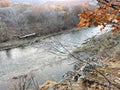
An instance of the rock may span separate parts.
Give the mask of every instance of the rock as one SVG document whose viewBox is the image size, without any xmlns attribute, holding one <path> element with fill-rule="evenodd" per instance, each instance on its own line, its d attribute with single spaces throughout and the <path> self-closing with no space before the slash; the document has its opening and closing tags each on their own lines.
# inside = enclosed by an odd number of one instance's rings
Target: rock
<svg viewBox="0 0 120 90">
<path fill-rule="evenodd" d="M 75 64 L 73 68 L 74 72 L 75 71 L 80 69 L 80 65 L 79 64 Z"/>
<path fill-rule="evenodd" d="M 70 88 L 71 84 L 72 83 L 67 80 L 62 80 L 62 81 L 54 86 L 54 90 L 72 90 Z"/>
<path fill-rule="evenodd" d="M 73 78 L 73 81 L 76 82 L 77 82 L 79 78 L 81 75 L 80 74 L 76 74 Z"/>
<path fill-rule="evenodd" d="M 63 75 L 63 79 L 66 80 L 71 80 L 75 74 L 75 72 L 71 71 L 69 71 Z"/>
<path fill-rule="evenodd" d="M 52 81 L 46 81 L 44 84 L 39 87 L 39 90 L 53 90 L 53 86 L 57 84 L 56 82 Z"/>
</svg>

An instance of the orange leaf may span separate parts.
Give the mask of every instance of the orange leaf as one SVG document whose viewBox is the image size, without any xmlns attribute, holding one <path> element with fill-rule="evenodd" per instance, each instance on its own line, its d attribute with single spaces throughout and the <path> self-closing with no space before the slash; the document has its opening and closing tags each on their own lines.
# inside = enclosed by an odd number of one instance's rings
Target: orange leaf
<svg viewBox="0 0 120 90">
<path fill-rule="evenodd" d="M 112 2 L 111 2 L 107 4 L 106 4 L 105 8 L 108 9 L 112 4 Z"/>
</svg>

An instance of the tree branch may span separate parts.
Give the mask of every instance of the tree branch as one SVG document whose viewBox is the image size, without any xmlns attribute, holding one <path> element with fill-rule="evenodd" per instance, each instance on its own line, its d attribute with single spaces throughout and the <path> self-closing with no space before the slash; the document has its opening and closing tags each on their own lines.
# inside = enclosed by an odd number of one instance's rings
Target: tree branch
<svg viewBox="0 0 120 90">
<path fill-rule="evenodd" d="M 88 62 L 86 62 L 82 60 L 81 59 L 76 57 L 67 49 L 62 45 L 63 44 L 58 41 L 57 42 L 61 45 L 61 47 L 67 51 L 71 56 L 79 61 L 80 61 L 89 65 L 98 73 L 106 79 L 106 81 L 110 84 L 108 85 L 112 85 L 119 89 L 120 89 L 120 85 L 117 85 L 113 83 L 101 72 L 96 69 L 93 65 Z"/>
<path fill-rule="evenodd" d="M 97 0 L 98 2 L 99 3 L 104 5 L 108 3 L 112 2 L 112 0 L 108 0 L 100 1 L 102 0 Z M 111 7 L 110 5 L 111 8 L 119 10 L 120 6 L 120 5 L 116 5 L 115 3 L 112 3 Z M 119 3 L 119 1 L 115 0 L 117 1 L 113 1 Z"/>
</svg>

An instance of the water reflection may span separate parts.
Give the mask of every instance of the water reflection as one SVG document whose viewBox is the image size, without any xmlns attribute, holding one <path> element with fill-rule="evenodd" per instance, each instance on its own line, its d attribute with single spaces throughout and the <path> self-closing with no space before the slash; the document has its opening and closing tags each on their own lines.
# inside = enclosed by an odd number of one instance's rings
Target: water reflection
<svg viewBox="0 0 120 90">
<path fill-rule="evenodd" d="M 6 55 L 9 59 L 11 56 L 10 49 L 7 49 L 6 51 Z"/>
<path fill-rule="evenodd" d="M 67 58 L 67 52 L 61 46 L 59 43 L 60 41 L 64 46 L 64 47 L 71 51 L 78 46 L 79 46 L 86 41 L 85 40 L 99 33 L 99 27 L 97 28 L 90 28 L 86 30 L 76 31 L 78 32 L 72 32 L 68 34 L 64 34 L 49 38 L 38 43 L 33 44 L 35 45 L 24 47 L 16 48 L 9 50 L 4 51 L 0 51 L 0 81 L 6 83 L 15 76 L 17 76 L 27 74 L 34 71 L 36 78 L 38 78 L 40 84 L 44 82 L 46 79 L 58 81 L 60 80 L 62 75 L 67 71 L 71 70 L 72 67 L 73 66 L 68 64 L 74 62 Z M 6 90 L 1 88 L 3 84 L 0 83 L 0 90 Z"/>
</svg>

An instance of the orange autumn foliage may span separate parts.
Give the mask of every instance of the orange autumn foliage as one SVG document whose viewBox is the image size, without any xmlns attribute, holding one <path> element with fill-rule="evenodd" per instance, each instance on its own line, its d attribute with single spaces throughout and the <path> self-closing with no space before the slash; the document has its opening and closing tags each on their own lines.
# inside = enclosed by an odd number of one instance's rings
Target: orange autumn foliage
<svg viewBox="0 0 120 90">
<path fill-rule="evenodd" d="M 10 6 L 10 2 L 7 0 L 0 0 L 0 6 L 6 7 Z"/>
<path fill-rule="evenodd" d="M 87 9 L 83 10 L 83 13 L 82 14 L 78 14 L 79 18 L 80 18 L 80 22 L 78 24 L 78 28 L 80 28 L 85 26 L 89 27 L 88 26 L 92 25 L 92 24 L 96 26 L 101 25 L 102 25 L 101 31 L 102 30 L 103 30 L 107 24 L 113 25 L 112 26 L 113 28 L 112 32 L 114 33 L 118 31 L 120 31 L 120 9 L 112 9 L 114 8 L 111 9 L 112 4 L 113 6 L 113 2 L 108 2 L 110 3 L 105 4 L 101 6 L 100 6 L 92 11 L 91 11 Z M 119 3 L 118 6 L 119 8 L 120 2 L 117 3 Z"/>
</svg>

